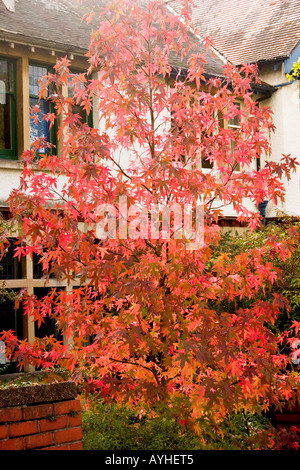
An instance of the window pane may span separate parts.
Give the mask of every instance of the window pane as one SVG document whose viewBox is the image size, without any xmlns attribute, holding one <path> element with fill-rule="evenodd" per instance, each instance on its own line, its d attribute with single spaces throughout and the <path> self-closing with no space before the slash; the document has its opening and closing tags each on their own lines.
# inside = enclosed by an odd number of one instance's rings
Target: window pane
<svg viewBox="0 0 300 470">
<path fill-rule="evenodd" d="M 17 310 L 15 307 L 15 301 L 7 297 L 0 305 L 0 332 L 10 330 L 10 329 L 16 332 L 18 338 L 23 340 L 23 317 L 22 304 Z M 16 292 L 14 293 L 18 295 L 19 289 L 12 289 L 11 292 Z"/>
<path fill-rule="evenodd" d="M 78 114 L 81 118 L 81 122 L 87 122 L 88 118 L 86 110 L 84 109 L 79 105 L 74 105 L 72 108 L 72 113 L 74 114 Z"/>
<path fill-rule="evenodd" d="M 41 138 L 45 138 L 46 142 L 50 142 L 49 129 L 49 125 L 47 121 L 43 120 L 43 116 L 49 112 L 49 103 L 44 100 L 39 101 L 38 98 L 30 98 L 30 108 L 36 105 L 39 105 L 40 111 L 37 122 L 36 123 L 31 115 L 30 120 L 30 143 L 32 144 L 36 139 Z"/>
<path fill-rule="evenodd" d="M 207 158 L 203 157 L 202 160 L 202 168 L 207 169 L 212 169 L 213 167 L 213 162 L 211 161 Z"/>
<path fill-rule="evenodd" d="M 48 71 L 46 67 L 31 65 L 29 65 L 29 94 L 31 95 L 38 96 L 40 90 L 40 86 L 39 83 L 43 76 L 47 75 Z"/>
<path fill-rule="evenodd" d="M 52 318 L 47 315 L 44 320 L 39 327 L 36 321 L 35 324 L 35 335 L 37 338 L 41 338 L 52 335 L 57 339 L 61 341 L 63 338 L 61 330 L 58 329 L 54 318 Z M 41 300 L 51 292 L 51 288 L 34 288 L 34 295 L 36 295 L 37 299 Z M 62 289 L 58 287 L 57 292 L 58 292 Z"/>
<path fill-rule="evenodd" d="M 76 78 L 76 74 L 74 74 L 68 78 L 68 96 L 70 97 L 74 96 L 74 95 L 78 89 L 78 86 L 80 90 L 84 90 L 85 86 L 85 83 L 73 79 Z"/>
<path fill-rule="evenodd" d="M 40 279 L 47 274 L 47 273 L 43 271 L 42 267 L 42 263 L 40 261 L 40 256 L 35 253 L 33 255 L 33 278 L 36 279 Z M 55 274 L 53 273 L 51 273 L 49 277 L 51 278 L 55 278 Z M 51 268 L 51 263 L 50 265 L 50 270 Z"/>
<path fill-rule="evenodd" d="M 12 149 L 11 110 L 12 107 L 11 104 L 12 97 L 10 93 L 13 91 L 13 75 L 12 64 L 6 60 L 0 58 L 0 149 L 5 149 L 7 150 Z"/>
<path fill-rule="evenodd" d="M 6 253 L 2 259 L 0 263 L 0 280 L 21 279 L 22 277 L 22 272 L 21 261 L 19 261 L 17 257 L 14 257 L 15 251 L 14 239 L 11 239 L 11 242 L 8 248 Z"/>
<path fill-rule="evenodd" d="M 229 127 L 239 127 L 240 125 L 240 120 L 239 115 L 235 115 L 233 119 L 232 117 L 229 121 Z"/>
<path fill-rule="evenodd" d="M 236 128 L 240 127 L 240 118 L 239 114 L 237 114 L 232 118 L 230 118 L 228 123 L 229 127 L 233 127 Z M 238 112 L 240 109 L 240 103 L 237 103 L 236 105 Z"/>
<path fill-rule="evenodd" d="M 12 69 L 12 64 L 6 60 L 0 59 L 0 82 L 2 82 L 2 84 L 1 89 L 3 85 L 6 93 L 8 92 L 12 92 L 13 90 Z"/>
<path fill-rule="evenodd" d="M 11 99 L 11 95 L 4 95 L 5 102 L 3 104 L 0 100 L 0 149 L 12 149 L 11 128 L 11 104 L 10 106 Z"/>
</svg>

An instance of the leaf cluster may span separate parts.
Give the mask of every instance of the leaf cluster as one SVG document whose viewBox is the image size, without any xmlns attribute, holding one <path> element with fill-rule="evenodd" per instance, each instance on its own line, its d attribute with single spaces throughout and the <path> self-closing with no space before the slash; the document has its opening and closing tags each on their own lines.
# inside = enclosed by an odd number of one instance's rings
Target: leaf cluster
<svg viewBox="0 0 300 470">
<path fill-rule="evenodd" d="M 215 247 L 215 256 L 222 252 L 227 252 L 232 259 L 241 254 L 266 245 L 270 239 L 275 238 L 279 241 L 288 244 L 292 242 L 294 244 L 294 248 L 289 256 L 283 258 L 278 251 L 274 257 L 271 251 L 269 260 L 272 260 L 272 264 L 277 271 L 277 275 L 273 282 L 268 285 L 267 289 L 261 289 L 255 298 L 260 299 L 271 300 L 275 294 L 281 294 L 289 301 L 289 308 L 285 308 L 276 321 L 275 325 L 270 327 L 282 333 L 290 327 L 293 320 L 300 321 L 300 250 L 297 236 L 293 230 L 299 231 L 300 223 L 298 219 L 279 212 L 277 221 L 268 223 L 264 230 L 259 230 L 252 232 L 248 231 L 244 235 L 240 236 L 236 233 L 226 231 L 222 234 L 219 245 Z M 249 301 L 242 299 L 239 306 L 249 305 Z M 237 306 L 232 304 L 226 307 L 232 309 Z"/>
</svg>

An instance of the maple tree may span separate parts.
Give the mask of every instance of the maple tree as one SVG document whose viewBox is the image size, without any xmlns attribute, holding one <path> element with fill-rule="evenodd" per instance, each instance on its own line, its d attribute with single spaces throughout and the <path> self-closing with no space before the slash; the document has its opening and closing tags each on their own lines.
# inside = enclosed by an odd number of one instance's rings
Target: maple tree
<svg viewBox="0 0 300 470">
<path fill-rule="evenodd" d="M 63 57 L 43 82 L 40 95 L 44 96 L 49 85 L 57 91 L 52 96 L 55 112 L 44 116 L 51 126 L 55 120 L 61 120 L 58 137 L 62 143 L 61 153 L 39 151 L 50 146 L 39 140 L 23 154 L 24 166 L 19 188 L 12 191 L 10 202 L 13 220 L 23 228 L 16 247 L 16 256 L 39 254 L 45 275 L 55 274 L 57 278 L 79 284 L 74 288 L 53 290 L 41 300 L 22 292 L 24 313 L 33 317 L 39 326 L 48 315 L 69 340 L 67 345 L 51 336 L 28 343 L 27 339 L 19 341 L 12 331 L 2 333 L 8 352 L 22 367 L 26 364 L 47 368 L 57 365 L 70 370 L 74 380 L 90 382 L 106 397 L 134 402 L 161 400 L 173 407 L 183 419 L 191 420 L 200 432 L 197 420 L 204 417 L 216 424 L 229 413 L 240 410 L 255 412 L 298 400 L 299 374 L 293 369 L 290 357 L 281 353 L 282 340 L 292 340 L 300 328 L 300 322 L 294 321 L 290 332 L 277 337 L 269 328 L 288 304 L 279 293 L 270 302 L 255 298 L 257 292 L 273 284 L 280 274 L 272 262 L 272 256 L 288 258 L 299 241 L 299 231 L 293 227 L 286 241 L 269 236 L 262 245 L 238 254 L 232 259 L 224 251 L 214 258 L 214 249 L 220 237 L 218 220 L 226 206 L 232 205 L 239 220 L 254 230 L 259 229 L 262 220 L 256 206 L 265 199 L 276 203 L 284 198 L 284 186 L 280 179 L 282 175 L 289 177 L 297 163 L 288 154 L 279 162 L 272 162 L 269 135 L 274 129 L 270 108 L 256 104 L 250 84 L 258 81 L 256 65 L 244 65 L 240 69 L 228 63 L 224 65 L 222 77 L 207 77 L 205 73 L 206 54 L 210 54 L 210 41 L 197 42 L 189 17 L 189 0 L 182 0 L 180 16 L 167 10 L 164 0 L 151 0 L 144 6 L 137 2 L 119 0 L 105 5 L 99 26 L 92 35 L 88 56 L 89 68 L 86 74 L 70 74 L 70 61 Z M 169 236 L 159 227 L 158 233 L 143 230 L 134 217 L 142 207 L 148 221 L 154 205 L 159 211 L 172 205 L 195 208 L 200 200 L 203 211 L 203 242 L 196 246 L 185 231 L 176 237 L 175 219 L 170 219 Z M 74 103 L 90 114 L 95 97 L 101 124 L 91 127 L 72 111 Z M 224 301 L 237 303 L 234 313 L 213 308 Z M 131 228 L 135 236 L 124 236 L 124 219 L 120 201 L 126 197 L 125 226 Z M 74 88 L 74 95 L 66 98 L 61 90 L 70 82 Z M 115 224 L 114 236 L 102 236 L 112 220 Z M 236 116 L 240 121 L 239 128 L 233 129 L 225 125 Z M 115 208 L 111 220 L 102 221 L 106 208 Z M 211 171 L 202 170 L 203 158 L 215 165 Z M 248 308 L 238 306 L 241 299 L 249 299 Z M 267 163 L 256 170 L 258 157 Z"/>
</svg>

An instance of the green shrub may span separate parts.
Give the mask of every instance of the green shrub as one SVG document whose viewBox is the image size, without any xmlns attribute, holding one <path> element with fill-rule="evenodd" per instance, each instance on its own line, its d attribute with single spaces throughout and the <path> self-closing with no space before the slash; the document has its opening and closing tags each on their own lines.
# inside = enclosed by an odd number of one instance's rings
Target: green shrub
<svg viewBox="0 0 300 470">
<path fill-rule="evenodd" d="M 246 415 L 242 413 L 229 417 L 224 423 L 223 428 L 224 436 L 217 435 L 214 430 L 207 429 L 204 433 L 206 440 L 205 446 L 193 430 L 188 428 L 174 418 L 170 410 L 162 409 L 139 409 L 134 410 L 129 406 L 113 403 L 109 404 L 100 399 L 92 399 L 88 409 L 83 402 L 83 445 L 85 450 L 209 450 L 234 450 L 247 449 L 248 438 L 253 438 L 257 430 L 267 429 L 269 422 L 266 418 L 255 415 Z M 201 423 L 203 431 L 205 425 Z"/>
<path fill-rule="evenodd" d="M 97 400 L 93 402 L 88 410 L 83 412 L 83 444 L 85 450 L 151 450 L 200 449 L 199 439 L 193 432 L 183 429 L 185 428 L 167 413 L 154 417 L 149 417 L 145 410 L 142 414 L 125 405 L 107 404 L 103 401 Z M 148 412 L 150 416 L 150 410 Z"/>
</svg>

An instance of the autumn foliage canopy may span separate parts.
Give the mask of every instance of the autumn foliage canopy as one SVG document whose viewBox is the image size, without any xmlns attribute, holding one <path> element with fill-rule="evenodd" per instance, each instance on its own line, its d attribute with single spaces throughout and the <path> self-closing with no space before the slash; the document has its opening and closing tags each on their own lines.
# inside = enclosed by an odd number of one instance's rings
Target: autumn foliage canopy
<svg viewBox="0 0 300 470">
<path fill-rule="evenodd" d="M 180 0 L 181 14 L 177 15 L 160 0 L 149 0 L 146 7 L 135 1 L 119 0 L 105 5 L 100 18 L 95 10 L 85 20 L 99 23 L 92 36 L 88 54 L 89 68 L 86 74 L 71 74 L 69 60 L 63 57 L 41 86 L 41 97 L 45 97 L 47 89 L 55 90 L 50 96 L 56 111 L 43 117 L 51 126 L 57 120 L 60 152 L 55 152 L 47 143 L 39 141 L 23 154 L 24 168 L 19 186 L 9 197 L 14 220 L 22 229 L 16 248 L 16 256 L 38 254 L 46 277 L 51 274 L 68 283 L 67 289 L 53 290 L 41 300 L 22 292 L 21 300 L 26 315 L 31 315 L 39 326 L 47 316 L 53 318 L 67 340 L 60 341 L 52 336 L 29 343 L 25 340 L 19 341 L 11 331 L 2 333 L 8 353 L 23 366 L 27 364 L 45 368 L 66 367 L 77 381 L 92 382 L 107 399 L 156 402 L 160 400 L 181 411 L 182 418 L 194 420 L 205 417 L 216 423 L 230 412 L 242 410 L 254 412 L 297 400 L 299 376 L 292 364 L 290 355 L 282 353 L 283 342 L 296 336 L 300 328 L 300 322 L 293 321 L 290 332 L 277 336 L 271 328 L 281 312 L 290 307 L 278 293 L 270 303 L 257 297 L 278 279 L 280 272 L 272 265 L 272 257 L 288 258 L 300 239 L 296 228 L 287 241 L 268 238 L 263 247 L 248 249 L 233 260 L 225 253 L 214 255 L 220 236 L 219 220 L 228 206 L 235 210 L 238 220 L 251 230 L 262 229 L 258 205 L 264 199 L 275 203 L 285 198 L 281 175 L 288 177 L 296 164 L 291 156 L 283 156 L 281 162 L 272 163 L 269 136 L 274 130 L 270 109 L 254 102 L 252 84 L 259 82 L 255 65 L 234 66 L 225 62 L 222 77 L 210 76 L 206 73 L 206 59 L 211 53 L 209 39 L 199 42 L 191 24 L 188 0 Z M 199 246 L 183 231 L 176 237 L 175 219 L 171 217 L 167 235 L 160 218 L 163 208 L 174 205 L 195 209 L 197 204 L 202 206 L 202 238 Z M 158 230 L 155 237 L 146 223 L 147 236 L 138 215 L 140 209 L 148 222 L 153 207 L 158 208 Z M 80 105 L 85 113 L 94 115 L 94 128 L 72 112 L 74 104 Z M 70 83 L 74 94 L 67 97 L 61 92 Z M 235 129 L 226 124 L 236 117 L 241 124 Z M 115 209 L 106 220 L 102 207 Z M 107 236 L 110 222 L 115 224 L 114 236 Z M 120 200 L 126 201 L 126 218 L 120 207 Z M 229 303 L 236 306 L 234 312 L 225 310 Z M 204 160 L 213 169 L 204 168 Z"/>
</svg>

